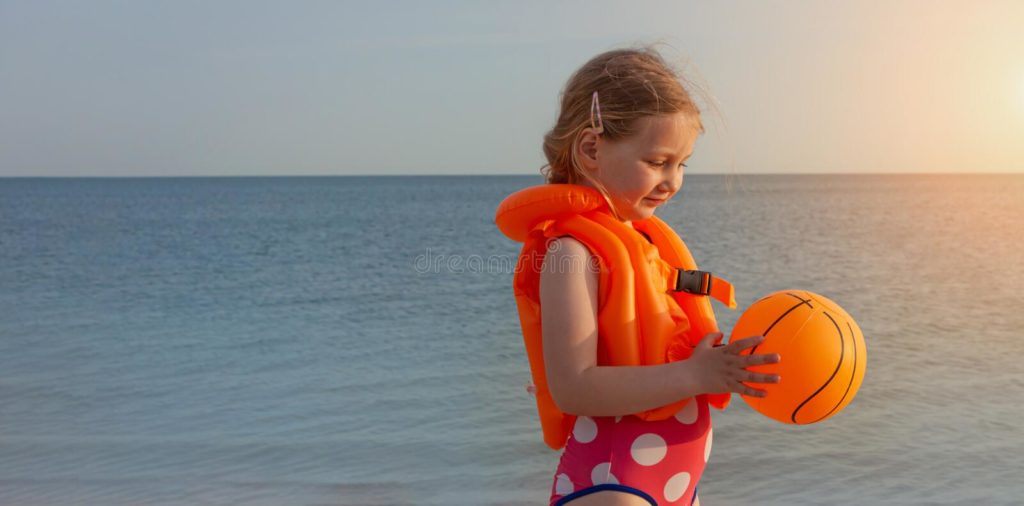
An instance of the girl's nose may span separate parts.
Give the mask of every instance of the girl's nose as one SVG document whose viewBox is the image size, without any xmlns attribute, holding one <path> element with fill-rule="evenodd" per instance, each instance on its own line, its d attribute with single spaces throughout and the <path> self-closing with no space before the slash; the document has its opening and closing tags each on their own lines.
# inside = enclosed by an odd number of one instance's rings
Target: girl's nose
<svg viewBox="0 0 1024 506">
<path fill-rule="evenodd" d="M 670 193 L 674 193 L 679 190 L 682 180 L 682 176 L 670 176 L 659 185 L 661 191 Z"/>
<path fill-rule="evenodd" d="M 684 175 L 682 170 L 679 171 L 669 176 L 666 182 L 670 189 L 673 193 L 677 192 L 681 188 L 683 181 Z"/>
</svg>

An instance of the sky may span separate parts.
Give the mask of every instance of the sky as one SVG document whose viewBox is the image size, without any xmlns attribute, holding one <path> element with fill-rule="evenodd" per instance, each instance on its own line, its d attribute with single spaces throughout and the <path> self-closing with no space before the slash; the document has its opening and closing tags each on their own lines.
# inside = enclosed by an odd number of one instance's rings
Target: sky
<svg viewBox="0 0 1024 506">
<path fill-rule="evenodd" d="M 505 1 L 463 2 L 441 1 L 97 1 L 0 0 L 0 176 L 213 176 L 449 174 L 536 174 L 545 163 L 540 140 L 557 118 L 559 94 L 570 74 L 594 55 L 612 49 L 652 43 L 695 84 L 707 129 L 688 164 L 690 173 L 819 173 L 1024 172 L 1024 2 L 1018 1 Z"/>
</svg>

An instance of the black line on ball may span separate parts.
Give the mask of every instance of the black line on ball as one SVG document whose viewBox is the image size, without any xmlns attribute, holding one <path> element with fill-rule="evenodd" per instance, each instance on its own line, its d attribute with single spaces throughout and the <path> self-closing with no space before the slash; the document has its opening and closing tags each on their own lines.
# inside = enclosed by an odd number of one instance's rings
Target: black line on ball
<svg viewBox="0 0 1024 506">
<path fill-rule="evenodd" d="M 804 299 L 801 297 L 795 294 L 786 291 L 786 295 L 788 295 L 802 301 L 803 302 L 808 304 L 809 306 L 813 308 L 813 305 L 810 304 L 810 299 Z"/>
<path fill-rule="evenodd" d="M 846 323 L 848 327 L 851 337 L 854 355 L 853 360 L 853 369 L 850 380 L 844 393 L 840 400 L 837 403 L 830 411 L 814 422 L 823 420 L 829 416 L 842 404 L 849 392 L 856 376 L 857 358 L 857 340 L 851 325 L 848 321 Z"/>
<path fill-rule="evenodd" d="M 840 356 L 836 368 L 826 382 L 799 405 L 793 412 L 791 416 L 792 422 L 796 424 L 796 416 L 799 410 L 818 394 L 825 389 L 836 376 L 842 365 L 845 352 L 845 342 L 842 331 L 840 327 L 827 311 L 822 312 L 826 315 L 833 324 L 839 334 L 840 342 Z"/>
<path fill-rule="evenodd" d="M 802 302 L 790 308 L 775 320 L 761 336 L 767 337 L 768 334 L 774 327 L 777 324 L 791 312 L 805 304 L 813 309 L 813 306 L 810 301 L 788 292 L 786 294 L 796 298 Z M 758 344 L 753 347 L 750 352 L 751 355 L 755 353 L 757 349 L 760 345 Z"/>
<path fill-rule="evenodd" d="M 850 382 L 846 384 L 846 391 L 843 392 L 843 395 L 836 404 L 822 417 L 813 422 L 816 423 L 828 418 L 831 414 L 843 404 L 843 400 L 850 394 L 850 390 L 853 386 L 853 379 L 857 377 L 857 337 L 853 332 L 853 328 L 850 324 L 850 322 L 846 322 L 846 326 L 850 331 L 850 338 L 852 342 L 850 343 L 853 347 L 853 374 L 850 374 Z M 835 323 L 834 319 L 832 323 Z"/>
</svg>

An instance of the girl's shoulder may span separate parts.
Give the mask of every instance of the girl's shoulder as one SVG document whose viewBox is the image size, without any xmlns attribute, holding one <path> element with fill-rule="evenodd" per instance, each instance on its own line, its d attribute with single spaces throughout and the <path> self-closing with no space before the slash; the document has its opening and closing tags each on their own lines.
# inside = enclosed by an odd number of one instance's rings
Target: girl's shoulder
<svg viewBox="0 0 1024 506">
<path fill-rule="evenodd" d="M 571 235 L 562 235 L 551 239 L 548 243 L 547 250 L 547 255 L 554 255 L 557 257 L 574 257 L 576 256 L 586 258 L 593 254 L 586 245 Z"/>
<path fill-rule="evenodd" d="M 544 259 L 544 265 L 542 269 L 542 274 L 569 274 L 581 277 L 591 277 L 596 279 L 598 274 L 597 259 L 593 251 L 581 241 L 569 235 L 565 235 L 553 238 L 549 241 Z"/>
</svg>

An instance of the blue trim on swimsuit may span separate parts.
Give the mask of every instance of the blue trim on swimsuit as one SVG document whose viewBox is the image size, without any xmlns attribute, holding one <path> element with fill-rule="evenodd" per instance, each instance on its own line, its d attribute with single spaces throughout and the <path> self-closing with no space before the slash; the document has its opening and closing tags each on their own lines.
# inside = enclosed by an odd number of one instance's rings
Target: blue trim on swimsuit
<svg viewBox="0 0 1024 506">
<path fill-rule="evenodd" d="M 558 500 L 554 506 L 561 506 L 574 499 L 594 493 L 607 490 L 613 490 L 633 494 L 641 497 L 649 502 L 653 506 L 658 506 L 653 497 L 641 490 L 631 487 L 615 484 L 603 484 L 590 487 L 567 495 Z"/>
<path fill-rule="evenodd" d="M 587 495 L 601 491 L 608 490 L 614 490 L 633 494 L 641 497 L 649 502 L 653 506 L 657 506 L 656 501 L 648 494 L 636 488 L 614 484 L 604 484 L 596 486 L 590 487 L 567 495 L 556 501 L 555 506 L 562 506 L 569 501 Z M 697 491 L 698 487 L 695 486 L 694 493 L 691 499 L 691 506 L 697 498 Z"/>
</svg>

